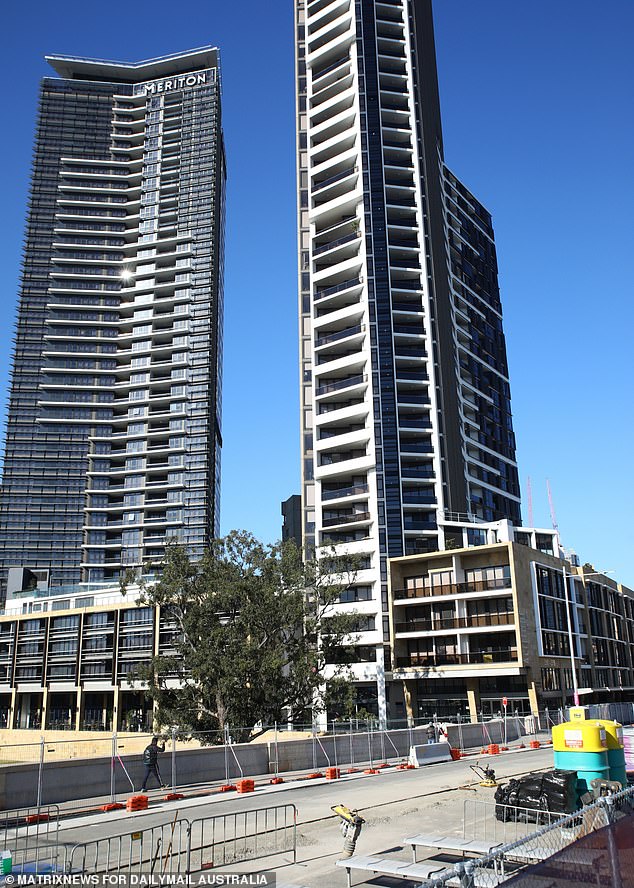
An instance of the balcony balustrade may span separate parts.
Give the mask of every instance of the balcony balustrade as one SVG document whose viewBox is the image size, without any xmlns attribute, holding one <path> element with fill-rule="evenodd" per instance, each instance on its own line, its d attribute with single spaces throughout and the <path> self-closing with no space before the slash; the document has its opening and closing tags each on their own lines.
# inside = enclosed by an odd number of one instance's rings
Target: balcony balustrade
<svg viewBox="0 0 634 888">
<path fill-rule="evenodd" d="M 326 490 L 322 489 L 321 497 L 323 501 L 361 494 L 365 494 L 368 493 L 369 488 L 367 484 L 360 484 L 352 486 L 345 487 L 334 490 Z"/>
<path fill-rule="evenodd" d="M 315 300 L 319 300 L 328 296 L 333 295 L 356 286 L 362 285 L 362 277 L 357 277 L 342 282 L 342 283 L 317 290 L 315 294 Z"/>
<path fill-rule="evenodd" d="M 396 657 L 396 663 L 397 668 L 405 669 L 410 668 L 434 668 L 440 666 L 483 665 L 518 662 L 517 649 L 508 649 L 506 650 L 484 651 L 475 651 L 459 654 L 441 654 L 427 653 L 411 654 L 407 657 Z"/>
<path fill-rule="evenodd" d="M 487 580 L 469 583 L 448 584 L 432 586 L 426 585 L 402 589 L 394 591 L 394 599 L 399 600 L 411 598 L 421 598 L 439 596 L 459 595 L 500 590 L 511 590 L 511 579 L 497 579 L 488 581 Z"/>
<path fill-rule="evenodd" d="M 488 628 L 492 626 L 507 626 L 514 625 L 515 618 L 513 613 L 490 613 L 454 618 L 413 619 L 395 623 L 395 633 L 426 633 L 430 631 L 449 631 L 472 628 Z"/>
</svg>

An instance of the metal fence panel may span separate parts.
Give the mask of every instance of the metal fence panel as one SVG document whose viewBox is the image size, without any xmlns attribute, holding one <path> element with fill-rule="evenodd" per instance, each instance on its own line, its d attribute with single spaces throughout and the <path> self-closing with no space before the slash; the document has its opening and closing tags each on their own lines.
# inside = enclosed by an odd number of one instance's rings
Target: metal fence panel
<svg viewBox="0 0 634 888">
<path fill-rule="evenodd" d="M 63 852 L 59 846 L 59 808 L 56 804 L 40 807 L 24 808 L 0 812 L 0 837 L 1 847 L 11 851 L 13 866 L 22 869 L 26 864 L 35 866 L 37 870 L 64 868 Z"/>
<path fill-rule="evenodd" d="M 291 853 L 296 862 L 297 834 L 296 826 L 297 814 L 295 804 L 282 805 L 197 819 L 191 822 L 189 855 L 187 873 L 196 873 L 215 867 L 235 864 L 283 853 Z"/>
<path fill-rule="evenodd" d="M 175 816 L 174 820 L 168 823 L 96 840 L 92 842 L 76 844 L 70 851 L 67 858 L 67 872 L 102 875 L 107 874 L 133 874 L 172 875 L 185 872 L 189 848 L 189 820 Z"/>
</svg>

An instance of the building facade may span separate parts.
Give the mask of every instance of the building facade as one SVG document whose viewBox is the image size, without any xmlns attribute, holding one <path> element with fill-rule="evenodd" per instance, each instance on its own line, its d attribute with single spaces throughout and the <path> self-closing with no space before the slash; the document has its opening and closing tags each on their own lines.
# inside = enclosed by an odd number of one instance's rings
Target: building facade
<svg viewBox="0 0 634 888">
<path fill-rule="evenodd" d="M 282 541 L 293 541 L 300 550 L 302 546 L 301 513 L 301 496 L 296 493 L 281 503 L 281 510 L 283 518 L 282 531 Z"/>
<path fill-rule="evenodd" d="M 210 47 L 133 64 L 59 56 L 47 58 L 57 75 L 42 80 L 10 396 L 0 518 L 0 578 L 5 589 L 10 568 L 28 568 L 34 584 L 54 589 L 79 583 L 111 584 L 129 567 L 147 572 L 162 558 L 167 541 L 178 538 L 196 558 L 219 528 L 225 171 L 218 51 Z"/>
<path fill-rule="evenodd" d="M 389 628 L 393 657 L 389 688 L 391 726 L 403 726 L 410 720 L 478 720 L 502 713 L 505 698 L 508 716 L 524 716 L 571 705 L 575 683 L 585 704 L 634 700 L 634 592 L 588 566 L 578 567 L 563 558 L 555 531 L 515 529 L 507 521 L 480 526 L 485 542 L 469 546 L 467 525 L 462 528 L 465 546 L 438 552 L 399 557 L 389 561 Z M 85 586 L 70 590 L 37 590 L 15 594 L 0 616 L 0 728 L 24 729 L 133 731 L 152 729 L 153 710 L 137 673 L 155 656 L 174 657 L 177 626 L 166 613 L 144 604 L 135 585 L 123 596 L 118 586 L 92 591 Z M 371 644 L 359 644 L 358 670 L 367 669 L 368 683 L 373 669 Z M 574 652 L 574 678 L 570 653 L 571 638 Z"/>
<path fill-rule="evenodd" d="M 386 716 L 391 667 L 387 584 L 388 558 L 441 549 L 445 544 L 444 521 L 452 517 L 520 523 L 520 498 L 510 406 L 510 393 L 491 215 L 444 164 L 432 19 L 431 0 L 296 0 L 297 139 L 303 540 L 307 548 L 333 543 L 361 556 L 357 595 L 344 603 L 362 611 L 367 629 L 358 642 L 364 665 L 355 666 L 360 702 Z"/>
<path fill-rule="evenodd" d="M 394 647 L 393 698 L 395 713 L 401 717 L 455 719 L 457 715 L 475 720 L 502 712 L 506 697 L 508 715 L 525 715 L 572 704 L 575 684 L 579 688 L 583 704 L 634 700 L 634 592 L 588 566 L 575 567 L 547 542 L 548 532 L 538 531 L 542 550 L 510 540 L 424 555 L 397 558 L 390 561 L 391 627 Z"/>
<path fill-rule="evenodd" d="M 133 675 L 154 656 L 174 656 L 175 625 L 156 608 L 141 604 L 137 590 L 132 587 L 125 596 L 114 588 L 91 594 L 79 587 L 73 592 L 46 592 L 22 594 L 8 602 L 0 622 L 0 728 L 105 731 L 151 731 L 153 722 L 152 702 L 145 695 L 145 685 Z"/>
</svg>

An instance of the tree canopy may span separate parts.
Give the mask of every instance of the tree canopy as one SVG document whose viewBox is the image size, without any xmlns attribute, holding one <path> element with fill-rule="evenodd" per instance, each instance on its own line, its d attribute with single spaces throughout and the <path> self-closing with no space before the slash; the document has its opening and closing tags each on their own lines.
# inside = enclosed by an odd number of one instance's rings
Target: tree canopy
<svg viewBox="0 0 634 888">
<path fill-rule="evenodd" d="M 144 590 L 146 603 L 160 606 L 163 619 L 172 623 L 174 656 L 154 658 L 146 674 L 149 694 L 158 704 L 157 718 L 161 725 L 176 725 L 208 740 L 222 736 L 227 723 L 235 739 L 247 739 L 255 725 L 279 722 L 290 713 L 296 722 L 310 720 L 312 711 L 322 706 L 326 664 L 342 660 L 339 649 L 352 641 L 356 614 L 333 612 L 332 606 L 356 578 L 354 558 L 332 554 L 325 560 L 304 560 L 293 541 L 265 546 L 246 531 L 235 531 L 215 541 L 201 560 L 192 563 L 182 545 L 169 546 L 158 583 Z M 328 667 L 339 694 L 347 681 L 344 667 Z"/>
</svg>

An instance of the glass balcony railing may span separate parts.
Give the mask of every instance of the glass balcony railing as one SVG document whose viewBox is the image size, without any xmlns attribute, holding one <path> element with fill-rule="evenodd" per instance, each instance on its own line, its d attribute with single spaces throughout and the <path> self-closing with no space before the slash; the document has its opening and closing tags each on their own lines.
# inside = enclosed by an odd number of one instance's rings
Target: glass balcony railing
<svg viewBox="0 0 634 888">
<path fill-rule="evenodd" d="M 334 248 L 356 240 L 361 236 L 357 230 L 334 240 L 328 242 L 324 244 L 320 244 L 314 247 L 313 252 L 314 257 Z"/>
<path fill-rule="evenodd" d="M 421 618 L 402 621 L 395 624 L 395 633 L 425 633 L 431 631 L 441 631 L 474 628 L 487 628 L 493 626 L 506 626 L 515 625 L 514 613 L 488 613 L 456 618 Z"/>
<path fill-rule="evenodd" d="M 356 335 L 364 331 L 364 325 L 355 325 L 355 326 L 347 328 L 343 330 L 316 338 L 315 343 L 315 347 L 318 347 Z"/>
<path fill-rule="evenodd" d="M 314 90 L 315 83 L 322 77 L 343 65 L 350 62 L 349 56 L 340 58 L 328 66 L 318 71 L 313 71 L 313 88 Z"/>
<path fill-rule="evenodd" d="M 327 187 L 345 179 L 351 176 L 357 172 L 357 167 L 353 166 L 342 171 L 326 179 L 314 183 L 313 188 L 313 194 Z"/>
<path fill-rule="evenodd" d="M 511 588 L 511 580 L 503 578 L 466 583 L 450 584 L 430 586 L 426 584 L 393 591 L 395 600 L 411 598 L 420 598 L 438 596 L 459 595 L 480 592 L 492 591 Z"/>
<path fill-rule="evenodd" d="M 367 484 L 359 484 L 357 485 L 341 488 L 334 490 L 326 490 L 322 489 L 322 493 L 321 495 L 322 501 L 334 499 L 348 496 L 352 496 L 360 494 L 364 494 L 368 492 L 369 488 Z"/>
<path fill-rule="evenodd" d="M 473 651 L 461 654 L 421 653 L 414 653 L 406 657 L 396 657 L 397 668 L 424 668 L 453 665 L 457 666 L 464 665 L 483 665 L 518 661 L 517 649 L 508 649 L 506 650 L 482 651 Z"/>
<path fill-rule="evenodd" d="M 365 522 L 370 520 L 370 512 L 354 512 L 324 519 L 322 525 L 325 528 L 345 524 L 349 524 L 359 522 Z"/>
<path fill-rule="evenodd" d="M 353 287 L 360 285 L 362 282 L 361 276 L 344 281 L 339 284 L 317 290 L 315 294 L 315 300 L 319 300 L 328 296 L 333 295 Z"/>
<path fill-rule="evenodd" d="M 352 376 L 324 383 L 316 388 L 316 395 L 320 395 L 361 384 L 367 381 L 367 376 L 363 374 Z"/>
</svg>

